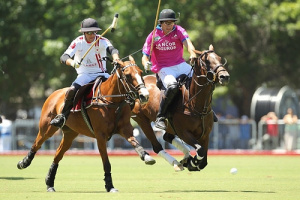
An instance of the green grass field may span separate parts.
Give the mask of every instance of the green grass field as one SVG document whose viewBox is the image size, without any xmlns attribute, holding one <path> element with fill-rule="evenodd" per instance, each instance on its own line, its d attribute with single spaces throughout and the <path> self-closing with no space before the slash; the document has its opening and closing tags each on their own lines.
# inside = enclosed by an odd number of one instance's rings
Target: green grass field
<svg viewBox="0 0 300 200">
<path fill-rule="evenodd" d="M 159 157 L 154 156 L 157 162 L 154 166 L 147 166 L 136 156 L 128 156 L 124 157 L 114 156 L 110 156 L 114 185 L 119 191 L 119 193 L 106 193 L 104 186 L 104 174 L 100 157 L 96 156 L 65 156 L 59 166 L 55 182 L 56 193 L 47 193 L 44 179 L 52 162 L 53 156 L 37 155 L 28 169 L 18 170 L 16 166 L 17 162 L 23 158 L 23 156 L 0 156 L 0 200 L 16 200 L 20 199 L 39 200 L 53 199 L 58 200 L 87 200 L 91 199 L 130 200 L 134 199 L 143 200 L 167 199 L 178 200 L 192 200 L 201 199 L 206 200 L 210 199 L 217 200 L 251 199 L 260 200 L 268 199 L 273 200 L 291 200 L 300 199 L 300 156 L 219 156 L 213 155 L 208 158 L 208 165 L 202 172 L 190 172 L 187 170 L 180 172 L 174 172 L 172 167 Z M 235 175 L 231 175 L 229 172 L 232 167 L 236 167 L 239 172 Z"/>
</svg>

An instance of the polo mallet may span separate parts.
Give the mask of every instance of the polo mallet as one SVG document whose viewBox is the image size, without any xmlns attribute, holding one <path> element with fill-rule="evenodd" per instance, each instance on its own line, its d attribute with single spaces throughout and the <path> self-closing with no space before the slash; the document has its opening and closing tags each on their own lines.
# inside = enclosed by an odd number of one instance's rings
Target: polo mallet
<svg viewBox="0 0 300 200">
<path fill-rule="evenodd" d="M 117 25 L 118 16 L 118 12 L 117 14 L 115 14 L 112 24 L 102 33 L 98 39 L 94 41 L 90 47 L 86 52 L 81 59 L 80 63 L 78 64 L 82 64 L 81 63 L 86 56 L 93 47 L 99 40 L 101 38 L 109 31 L 110 28 L 113 33 Z"/>
<path fill-rule="evenodd" d="M 158 16 L 159 13 L 161 0 L 159 0 L 158 7 L 157 8 L 156 17 L 154 25 L 152 38 L 150 50 L 150 54 L 149 58 L 151 58 L 151 56 L 153 49 L 154 40 L 156 27 L 157 26 Z"/>
<path fill-rule="evenodd" d="M 157 26 L 158 16 L 159 13 L 161 0 L 159 0 L 158 6 L 157 9 L 155 21 L 154 26 L 152 33 L 153 33 L 152 36 L 151 46 L 150 48 L 149 61 L 151 61 L 151 56 L 153 49 L 154 40 L 156 27 Z M 149 70 L 145 69 L 145 72 L 148 73 L 148 71 Z"/>
</svg>

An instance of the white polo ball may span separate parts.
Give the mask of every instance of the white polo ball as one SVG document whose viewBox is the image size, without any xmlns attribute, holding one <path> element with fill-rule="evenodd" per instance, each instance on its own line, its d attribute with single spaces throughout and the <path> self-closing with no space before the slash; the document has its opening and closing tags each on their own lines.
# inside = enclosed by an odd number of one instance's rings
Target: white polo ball
<svg viewBox="0 0 300 200">
<path fill-rule="evenodd" d="M 237 168 L 231 168 L 230 173 L 234 175 L 237 174 L 238 171 Z"/>
</svg>

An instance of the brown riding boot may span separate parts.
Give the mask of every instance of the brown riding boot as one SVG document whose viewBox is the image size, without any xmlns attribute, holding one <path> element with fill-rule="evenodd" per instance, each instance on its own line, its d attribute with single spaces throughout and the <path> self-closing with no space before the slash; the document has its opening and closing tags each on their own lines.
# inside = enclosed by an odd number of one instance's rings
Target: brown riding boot
<svg viewBox="0 0 300 200">
<path fill-rule="evenodd" d="M 71 86 L 69 90 L 66 93 L 65 99 L 64 106 L 62 110 L 62 113 L 57 115 L 54 119 L 51 120 L 50 124 L 60 128 L 62 128 L 65 124 L 70 113 L 71 108 L 72 110 L 73 105 L 73 101 L 77 91 L 78 90 Z"/>
</svg>

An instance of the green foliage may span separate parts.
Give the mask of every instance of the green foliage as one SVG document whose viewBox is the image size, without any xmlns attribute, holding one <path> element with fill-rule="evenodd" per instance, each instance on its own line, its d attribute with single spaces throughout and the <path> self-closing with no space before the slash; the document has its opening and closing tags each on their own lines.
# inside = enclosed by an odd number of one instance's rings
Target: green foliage
<svg viewBox="0 0 300 200">
<path fill-rule="evenodd" d="M 59 58 L 74 38 L 78 36 L 81 21 L 85 18 L 92 17 L 96 19 L 103 30 L 107 29 L 111 23 L 115 13 L 119 13 L 119 17 L 117 29 L 113 34 L 109 32 L 105 37 L 109 38 L 115 47 L 119 49 L 121 57 L 126 57 L 130 54 L 134 54 L 137 64 L 141 67 L 141 49 L 148 34 L 153 30 L 158 1 L 136 0 L 117 0 L 103 1 L 89 0 L 85 1 L 75 0 L 26 0 L 0 1 L 0 67 L 5 73 L 0 75 L 0 113 L 13 117 L 17 109 L 21 107 L 27 109 L 43 102 L 51 92 L 59 88 L 69 86 L 76 76 L 76 72 L 71 68 L 60 63 Z M 284 84 L 296 89 L 300 70 L 300 59 L 298 55 L 300 38 L 300 0 L 243 0 L 239 1 L 231 0 L 218 0 L 214 1 L 204 0 L 192 1 L 184 0 L 172 1 L 162 0 L 160 10 L 171 7 L 176 13 L 180 12 L 179 23 L 187 30 L 197 50 L 207 50 L 209 45 L 213 44 L 217 53 L 228 60 L 228 67 L 231 77 L 231 81 L 228 87 L 228 94 L 232 96 L 242 113 L 249 113 L 250 102 L 253 92 L 263 83 L 269 86 L 282 87 Z M 185 59 L 189 57 L 185 52 Z M 111 70 L 111 66 L 107 67 Z"/>
</svg>

